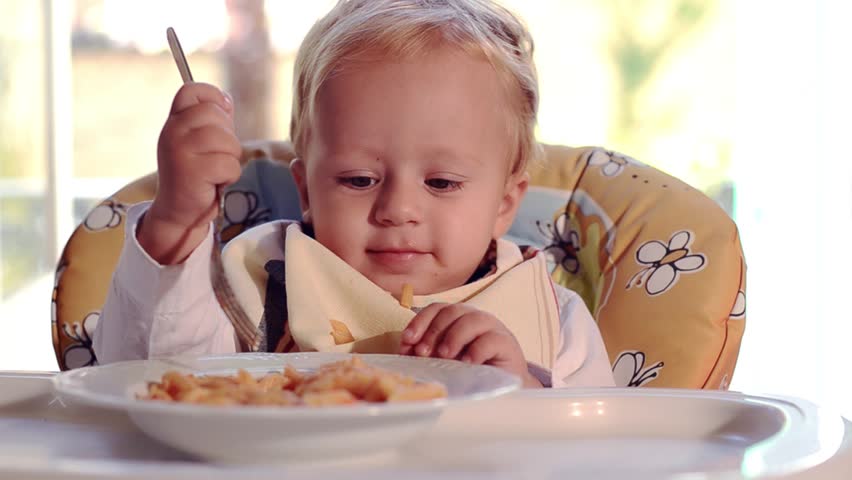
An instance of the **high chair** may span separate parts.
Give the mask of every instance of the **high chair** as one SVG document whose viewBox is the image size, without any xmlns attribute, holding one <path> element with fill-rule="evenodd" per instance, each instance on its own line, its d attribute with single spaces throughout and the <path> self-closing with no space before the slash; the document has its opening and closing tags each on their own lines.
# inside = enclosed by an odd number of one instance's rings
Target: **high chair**
<svg viewBox="0 0 852 480">
<path fill-rule="evenodd" d="M 733 374 L 745 325 L 746 268 L 737 228 L 721 208 L 701 192 L 672 177 L 627 156 L 599 148 L 577 148 L 543 145 L 545 160 L 530 167 L 531 185 L 507 237 L 518 243 L 539 247 L 550 255 L 553 281 L 579 292 L 597 321 L 608 352 L 618 386 L 726 389 Z M 91 339 L 123 243 L 125 211 L 128 205 L 153 198 L 158 178 L 152 173 L 129 184 L 94 208 L 71 236 L 58 263 L 52 300 L 52 325 L 54 349 L 61 370 L 96 364 Z M 243 177 L 225 191 L 225 224 L 221 235 L 224 243 L 251 226 L 281 218 L 300 219 L 298 196 L 287 166 L 294 154 L 289 142 L 259 141 L 243 143 Z"/>
</svg>

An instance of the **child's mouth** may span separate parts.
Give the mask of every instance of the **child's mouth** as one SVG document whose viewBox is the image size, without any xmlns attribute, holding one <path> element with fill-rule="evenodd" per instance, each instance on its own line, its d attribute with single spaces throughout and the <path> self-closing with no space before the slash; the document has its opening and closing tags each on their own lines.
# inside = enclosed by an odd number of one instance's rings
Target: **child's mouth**
<svg viewBox="0 0 852 480">
<path fill-rule="evenodd" d="M 430 254 L 425 252 L 410 250 L 367 250 L 367 256 L 374 262 L 384 266 L 395 273 L 399 273 L 408 271 Z"/>
</svg>

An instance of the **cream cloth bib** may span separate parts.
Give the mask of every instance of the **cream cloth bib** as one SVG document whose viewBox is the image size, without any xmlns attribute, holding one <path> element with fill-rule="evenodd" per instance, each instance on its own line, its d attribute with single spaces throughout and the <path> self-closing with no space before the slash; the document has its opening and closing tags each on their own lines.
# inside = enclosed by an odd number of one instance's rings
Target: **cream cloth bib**
<svg viewBox="0 0 852 480">
<path fill-rule="evenodd" d="M 279 221 L 255 227 L 229 242 L 223 253 L 223 267 L 239 303 L 256 330 L 263 317 L 269 275 L 265 266 L 272 260 L 284 261 L 285 266 L 288 331 L 300 351 L 333 351 L 367 353 L 398 353 L 399 335 L 415 314 L 413 310 L 402 307 L 396 298 L 373 283 L 322 245 L 303 232 L 298 224 Z M 415 310 L 436 302 L 456 303 L 463 302 L 493 314 L 505 324 L 520 342 L 526 360 L 549 369 L 555 360 L 560 332 L 558 307 L 544 257 L 540 252 L 525 260 L 518 246 L 502 239 L 497 241 L 496 271 L 478 280 L 441 293 L 413 297 Z M 337 344 L 332 334 L 331 320 L 342 322 L 354 338 L 352 342 Z"/>
</svg>

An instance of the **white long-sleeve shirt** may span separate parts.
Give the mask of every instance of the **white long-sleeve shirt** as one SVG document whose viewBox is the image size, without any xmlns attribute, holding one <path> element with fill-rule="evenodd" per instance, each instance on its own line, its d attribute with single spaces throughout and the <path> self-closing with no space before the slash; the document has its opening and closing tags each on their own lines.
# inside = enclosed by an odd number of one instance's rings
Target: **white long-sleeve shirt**
<svg viewBox="0 0 852 480">
<path fill-rule="evenodd" d="M 154 358 L 174 355 L 235 353 L 237 349 L 234 329 L 215 297 L 210 281 L 210 257 L 213 246 L 212 227 L 204 240 L 182 264 L 167 266 L 160 265 L 146 253 L 136 239 L 136 228 L 139 220 L 149 206 L 147 202 L 132 206 L 127 212 L 124 246 L 93 337 L 93 345 L 98 361 L 102 364 L 123 360 Z M 597 326 L 581 297 L 571 290 L 554 285 L 560 313 L 560 338 L 557 355 L 551 372 L 530 363 L 530 372 L 546 386 L 613 386 L 614 382 L 609 360 Z"/>
</svg>

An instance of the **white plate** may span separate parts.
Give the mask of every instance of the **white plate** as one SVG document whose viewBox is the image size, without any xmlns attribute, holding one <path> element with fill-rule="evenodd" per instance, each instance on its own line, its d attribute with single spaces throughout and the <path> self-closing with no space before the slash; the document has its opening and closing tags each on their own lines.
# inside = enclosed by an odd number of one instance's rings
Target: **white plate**
<svg viewBox="0 0 852 480">
<path fill-rule="evenodd" d="M 314 352 L 294 354 L 244 354 L 125 362 L 70 371 L 56 376 L 54 383 L 60 395 L 86 404 L 125 410 L 138 427 L 152 437 L 181 450 L 212 460 L 241 463 L 340 458 L 359 454 L 380 452 L 399 446 L 434 423 L 448 404 L 495 397 L 518 389 L 521 381 L 515 376 L 490 366 L 476 366 L 454 361 L 392 355 L 361 355 L 364 361 L 375 366 L 409 375 L 423 381 L 439 382 L 447 386 L 448 398 L 418 402 L 313 408 L 306 407 L 219 407 L 146 401 L 137 399 L 136 395 L 145 392 L 147 381 L 158 381 L 169 370 L 198 374 L 232 374 L 242 368 L 257 376 L 273 371 L 280 371 L 286 363 L 301 371 L 312 371 L 324 364 L 350 358 L 348 354 Z"/>
<path fill-rule="evenodd" d="M 56 374 L 52 372 L 2 372 L 3 380 L 3 388 L 0 388 L 0 406 L 9 405 L 52 392 L 53 388 L 52 383 L 52 379 Z"/>
</svg>

